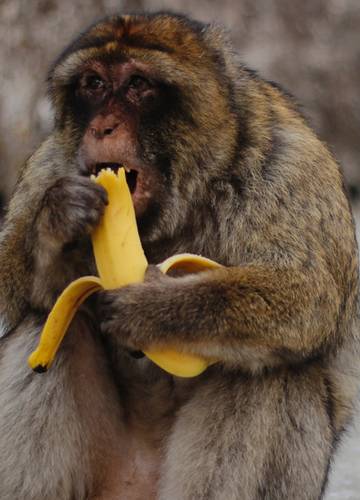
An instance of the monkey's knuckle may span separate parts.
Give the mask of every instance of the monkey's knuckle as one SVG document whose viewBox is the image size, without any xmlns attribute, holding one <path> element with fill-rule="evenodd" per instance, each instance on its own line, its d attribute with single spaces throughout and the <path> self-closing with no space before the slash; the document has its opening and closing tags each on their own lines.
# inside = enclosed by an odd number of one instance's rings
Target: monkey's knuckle
<svg viewBox="0 0 360 500">
<path fill-rule="evenodd" d="M 108 335 L 113 333 L 117 331 L 118 330 L 116 321 L 115 321 L 111 318 L 106 320 L 101 321 L 100 325 L 100 329 L 103 334 L 107 334 Z"/>
</svg>

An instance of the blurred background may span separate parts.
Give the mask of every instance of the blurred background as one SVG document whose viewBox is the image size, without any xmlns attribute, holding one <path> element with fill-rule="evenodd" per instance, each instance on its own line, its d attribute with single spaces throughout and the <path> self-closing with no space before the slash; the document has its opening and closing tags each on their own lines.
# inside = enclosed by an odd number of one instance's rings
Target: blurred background
<svg viewBox="0 0 360 500">
<path fill-rule="evenodd" d="M 163 9 L 183 12 L 203 21 L 220 23 L 230 31 L 234 43 L 245 63 L 266 78 L 277 81 L 295 95 L 303 107 L 303 111 L 318 134 L 329 146 L 342 165 L 356 216 L 360 219 L 360 0 L 220 0 L 81 0 L 0 0 L 0 203 L 5 204 L 13 186 L 19 166 L 52 128 L 52 114 L 46 96 L 46 74 L 50 63 L 69 40 L 95 20 L 109 14 Z M 342 449 L 334 468 L 334 475 L 327 499 L 360 500 L 360 433 L 353 430 Z"/>
</svg>

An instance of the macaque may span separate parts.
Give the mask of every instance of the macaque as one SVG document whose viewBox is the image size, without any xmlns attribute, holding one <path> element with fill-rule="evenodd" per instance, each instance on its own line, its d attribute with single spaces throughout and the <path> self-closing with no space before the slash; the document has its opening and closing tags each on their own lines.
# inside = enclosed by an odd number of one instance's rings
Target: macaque
<svg viewBox="0 0 360 500">
<path fill-rule="evenodd" d="M 358 345 L 358 259 L 354 225 L 339 166 L 324 144 L 315 136 L 290 96 L 239 63 L 223 30 L 170 13 L 114 16 L 91 27 L 65 50 L 49 72 L 49 89 L 55 112 L 55 129 L 22 168 L 2 229 L 0 244 L 1 281 L 0 398 L 0 500 L 317 500 L 323 498 L 335 446 L 351 415 L 356 392 Z M 106 192 L 89 178 L 104 167 L 115 169 L 125 166 L 143 246 L 150 265 L 144 282 L 105 292 L 88 301 L 75 318 L 52 368 L 45 374 L 33 373 L 26 364 L 54 301 L 67 284 L 82 275 L 96 273 L 89 235 L 100 219 L 107 202 Z M 183 379 L 169 375 L 139 353 L 152 347 L 169 347 L 219 361 L 197 378 Z M 196 274 L 164 277 L 155 265 L 178 252 L 192 252 L 213 259 L 225 267 Z"/>
</svg>

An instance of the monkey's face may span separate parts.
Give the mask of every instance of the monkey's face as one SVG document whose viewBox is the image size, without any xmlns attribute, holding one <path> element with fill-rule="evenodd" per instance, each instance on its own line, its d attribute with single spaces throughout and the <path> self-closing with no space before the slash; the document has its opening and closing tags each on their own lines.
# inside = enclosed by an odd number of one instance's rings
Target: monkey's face
<svg viewBox="0 0 360 500">
<path fill-rule="evenodd" d="M 125 168 L 127 180 L 132 196 L 137 216 L 141 219 L 157 198 L 166 196 L 160 188 L 166 184 L 166 169 L 161 167 L 161 151 L 156 150 L 156 141 L 152 148 L 146 147 L 149 143 L 149 139 L 145 142 L 147 133 L 156 129 L 155 118 L 161 111 L 162 102 L 170 91 L 154 79 L 146 66 L 132 61 L 116 61 L 112 63 L 99 60 L 89 63 L 82 68 L 76 88 L 75 93 L 80 112 L 86 115 L 86 126 L 80 147 L 80 158 L 89 173 L 96 174 L 103 168 L 118 169 L 120 165 Z"/>
<path fill-rule="evenodd" d="M 220 74 L 218 66 L 226 67 L 221 52 L 211 45 L 205 27 L 177 16 L 155 15 L 114 17 L 93 27 L 69 47 L 56 64 L 50 75 L 51 89 L 56 110 L 57 127 L 74 145 L 78 165 L 90 175 L 105 167 L 116 169 L 121 165 L 125 167 L 142 236 L 149 240 L 172 235 L 185 223 L 192 200 L 201 194 L 211 176 L 223 171 L 232 153 L 236 138 L 235 120 L 229 105 L 230 88 L 224 73 Z"/>
</svg>

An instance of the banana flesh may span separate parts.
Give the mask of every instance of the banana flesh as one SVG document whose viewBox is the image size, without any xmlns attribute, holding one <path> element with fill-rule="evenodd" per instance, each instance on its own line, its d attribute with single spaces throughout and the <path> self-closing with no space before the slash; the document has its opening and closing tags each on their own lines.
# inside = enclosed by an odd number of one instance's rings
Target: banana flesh
<svg viewBox="0 0 360 500">
<path fill-rule="evenodd" d="M 92 234 L 92 243 L 97 269 L 104 289 L 112 289 L 129 284 L 143 281 L 148 264 L 142 248 L 137 228 L 135 213 L 130 192 L 126 180 L 125 171 L 122 167 L 117 174 L 110 170 L 102 170 L 94 180 L 107 190 L 108 197 L 108 204 L 105 209 L 104 215 Z"/>
<path fill-rule="evenodd" d="M 30 355 L 28 362 L 33 371 L 44 372 L 50 367 L 68 327 L 81 304 L 93 293 L 102 289 L 112 289 L 143 281 L 146 269 L 148 264 L 142 248 L 137 228 L 135 214 L 130 192 L 127 186 L 124 169 L 119 169 L 117 174 L 108 169 L 100 172 L 94 180 L 105 188 L 108 194 L 108 204 L 105 209 L 104 215 L 92 235 L 92 243 L 97 268 L 100 277 L 90 276 L 81 277 L 68 285 L 57 300 L 45 323 L 37 349 Z M 173 375 L 181 377 L 193 377 L 199 375 L 211 364 L 215 361 L 166 347 L 146 351 L 145 355 L 161 368 Z M 158 266 L 163 273 L 176 269 L 192 273 L 221 267 L 218 263 L 197 255 L 189 254 L 173 255 Z"/>
</svg>

